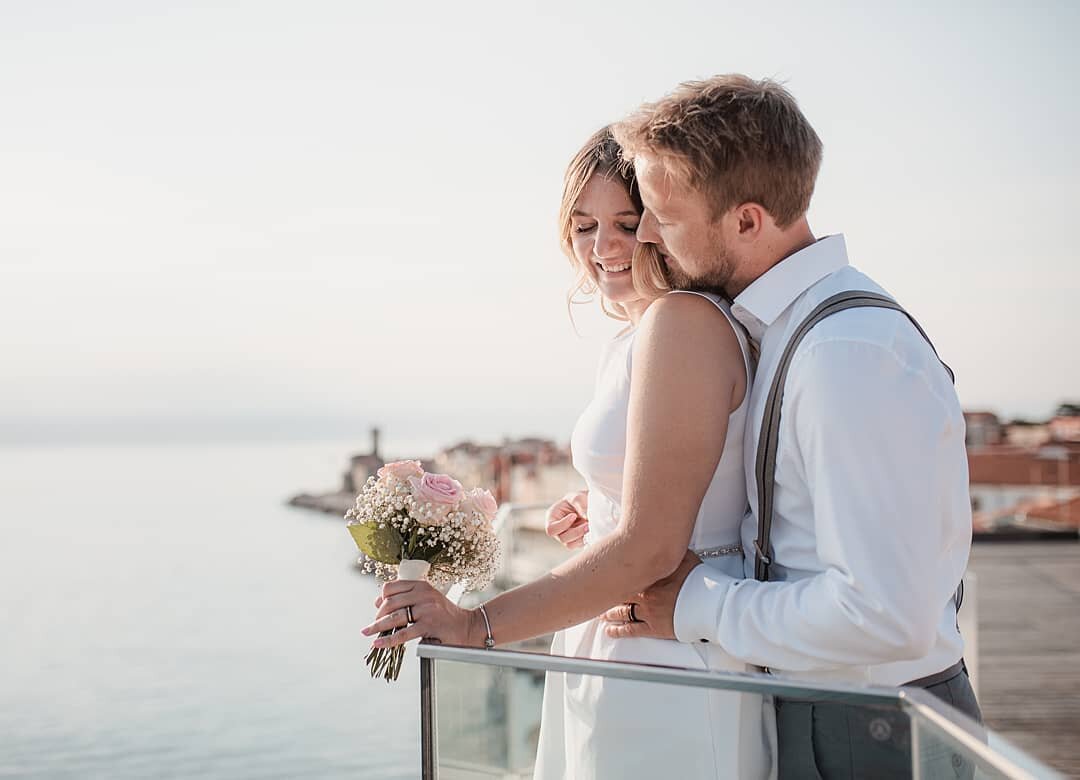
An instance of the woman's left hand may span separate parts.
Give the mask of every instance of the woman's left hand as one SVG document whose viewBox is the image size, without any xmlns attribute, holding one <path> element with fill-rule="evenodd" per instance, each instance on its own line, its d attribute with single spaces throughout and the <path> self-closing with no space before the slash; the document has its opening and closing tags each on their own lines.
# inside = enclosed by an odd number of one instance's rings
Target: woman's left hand
<svg viewBox="0 0 1080 780">
<path fill-rule="evenodd" d="M 396 580 L 383 584 L 382 595 L 374 602 L 378 610 L 375 621 L 362 629 L 364 635 L 369 636 L 397 628 L 401 629 L 390 635 L 375 640 L 374 647 L 394 647 L 416 638 L 426 638 L 453 645 L 483 647 L 486 630 L 477 626 L 477 611 L 461 609 L 425 581 Z M 408 618 L 410 610 L 413 622 L 409 625 Z"/>
</svg>

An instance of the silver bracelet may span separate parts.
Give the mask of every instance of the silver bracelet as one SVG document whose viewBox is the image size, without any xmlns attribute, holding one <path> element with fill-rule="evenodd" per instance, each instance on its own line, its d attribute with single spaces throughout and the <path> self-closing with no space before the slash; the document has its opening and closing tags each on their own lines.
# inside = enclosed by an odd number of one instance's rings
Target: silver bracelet
<svg viewBox="0 0 1080 780">
<path fill-rule="evenodd" d="M 496 645 L 493 637 L 489 620 L 484 604 L 479 605 L 479 609 L 484 621 L 487 635 L 484 641 L 484 645 L 485 649 L 491 649 Z"/>
</svg>

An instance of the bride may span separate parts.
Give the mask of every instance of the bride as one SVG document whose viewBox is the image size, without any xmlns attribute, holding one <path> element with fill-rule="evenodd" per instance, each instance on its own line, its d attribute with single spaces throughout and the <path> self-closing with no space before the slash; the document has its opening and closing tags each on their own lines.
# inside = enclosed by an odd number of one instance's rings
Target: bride
<svg viewBox="0 0 1080 780">
<path fill-rule="evenodd" d="M 585 479 L 588 493 L 567 497 L 549 510 L 549 533 L 582 551 L 540 579 L 497 596 L 477 610 L 460 609 L 425 582 L 393 581 L 384 586 L 375 621 L 363 630 L 367 636 L 397 626 L 405 629 L 375 642 L 387 648 L 421 636 L 456 645 L 482 647 L 510 643 L 555 631 L 552 654 L 713 670 L 748 670 L 716 646 L 646 638 L 612 638 L 598 616 L 615 607 L 632 620 L 635 595 L 676 571 L 689 548 L 709 564 L 741 578 L 744 572 L 739 527 L 747 505 L 741 444 L 752 372 L 748 345 L 722 299 L 712 293 L 669 290 L 664 264 L 651 245 L 638 243 L 635 235 L 643 210 L 633 175 L 608 127 L 593 135 L 568 166 L 560 215 L 561 245 L 579 274 L 579 288 L 599 290 L 606 311 L 629 324 L 603 347 L 593 398 L 576 424 L 571 443 L 574 466 Z M 771 763 L 760 696 L 578 675 L 552 673 L 546 684 L 535 778 L 752 778 L 769 776 Z"/>
</svg>

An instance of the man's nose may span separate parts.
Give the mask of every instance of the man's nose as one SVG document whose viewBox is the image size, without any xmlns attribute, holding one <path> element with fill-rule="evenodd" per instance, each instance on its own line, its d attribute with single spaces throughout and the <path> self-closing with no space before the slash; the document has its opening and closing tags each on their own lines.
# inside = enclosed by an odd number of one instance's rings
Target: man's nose
<svg viewBox="0 0 1080 780">
<path fill-rule="evenodd" d="M 639 223 L 636 233 L 637 240 L 642 243 L 658 243 L 658 236 L 655 229 L 655 219 L 650 211 L 645 210 Z"/>
</svg>

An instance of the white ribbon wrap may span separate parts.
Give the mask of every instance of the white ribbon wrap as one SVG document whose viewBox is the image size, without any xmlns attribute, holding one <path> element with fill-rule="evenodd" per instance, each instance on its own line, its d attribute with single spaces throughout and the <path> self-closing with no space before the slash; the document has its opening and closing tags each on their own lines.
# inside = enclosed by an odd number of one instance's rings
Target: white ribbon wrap
<svg viewBox="0 0 1080 780">
<path fill-rule="evenodd" d="M 430 569 L 430 563 L 423 560 L 404 559 L 398 564 L 397 575 L 397 579 L 407 581 L 426 581 L 428 573 Z"/>
</svg>

